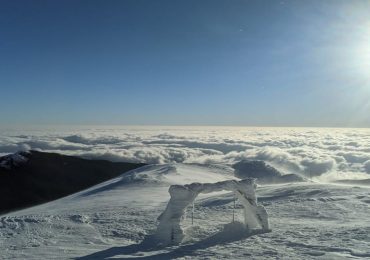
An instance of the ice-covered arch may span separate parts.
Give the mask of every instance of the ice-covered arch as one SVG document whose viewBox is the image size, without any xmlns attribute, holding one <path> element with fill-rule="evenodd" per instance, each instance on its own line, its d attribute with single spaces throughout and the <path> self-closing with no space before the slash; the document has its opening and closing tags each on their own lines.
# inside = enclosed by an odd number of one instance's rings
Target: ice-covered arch
<svg viewBox="0 0 370 260">
<path fill-rule="evenodd" d="M 244 207 L 244 224 L 246 232 L 255 229 L 259 229 L 268 233 L 269 229 L 268 216 L 267 212 L 263 206 L 257 204 L 257 199 L 255 193 L 256 186 L 255 179 L 250 178 L 239 181 L 231 180 L 214 183 L 195 183 L 184 185 L 174 185 L 170 186 L 169 191 L 171 197 L 164 212 L 158 217 L 159 222 L 156 233 L 154 235 L 157 241 L 163 244 L 181 243 L 184 237 L 184 233 L 180 225 L 181 219 L 184 214 L 187 207 L 192 204 L 196 197 L 201 193 L 208 193 L 226 190 L 227 191 L 232 191 Z"/>
</svg>

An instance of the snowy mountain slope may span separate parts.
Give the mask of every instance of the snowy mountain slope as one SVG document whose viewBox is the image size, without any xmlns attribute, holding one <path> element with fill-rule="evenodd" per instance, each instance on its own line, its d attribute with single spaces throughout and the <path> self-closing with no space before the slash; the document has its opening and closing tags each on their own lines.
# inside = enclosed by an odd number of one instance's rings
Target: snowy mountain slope
<svg viewBox="0 0 370 260">
<path fill-rule="evenodd" d="M 195 203 L 194 225 L 191 225 L 190 211 L 183 223 L 186 230 L 188 243 L 176 247 L 160 248 L 152 248 L 140 242 L 156 228 L 156 219 L 164 209 L 169 198 L 168 189 L 170 184 L 183 184 L 193 182 L 215 182 L 233 178 L 233 170 L 225 166 L 208 166 L 177 164 L 159 165 L 145 166 L 119 177 L 59 200 L 25 210 L 20 211 L 0 217 L 0 259 L 66 259 L 70 258 L 97 259 L 106 259 L 110 258 L 127 259 L 220 258 L 243 259 L 250 257 L 257 259 L 307 259 L 316 258 L 329 259 L 370 257 L 370 188 L 344 185 L 309 183 L 296 183 L 260 186 L 258 190 L 259 200 L 268 210 L 272 233 L 246 237 L 234 230 L 221 231 L 224 225 L 232 221 L 233 196 L 227 192 L 200 196 Z M 236 207 L 237 219 L 242 217 L 241 206 Z"/>
</svg>

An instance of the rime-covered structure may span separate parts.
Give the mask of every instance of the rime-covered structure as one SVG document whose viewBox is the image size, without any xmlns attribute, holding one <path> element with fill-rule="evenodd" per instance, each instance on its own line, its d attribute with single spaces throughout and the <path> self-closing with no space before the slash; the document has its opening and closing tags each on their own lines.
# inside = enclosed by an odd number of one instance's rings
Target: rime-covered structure
<svg viewBox="0 0 370 260">
<path fill-rule="evenodd" d="M 182 242 L 184 237 L 184 233 L 180 225 L 181 219 L 184 214 L 187 207 L 193 203 L 198 194 L 215 192 L 224 190 L 233 192 L 244 207 L 244 224 L 247 232 L 252 230 L 259 229 L 268 233 L 269 229 L 268 216 L 267 212 L 263 206 L 257 205 L 257 201 L 255 193 L 256 186 L 255 179 L 250 178 L 239 181 L 231 180 L 214 183 L 195 183 L 184 185 L 174 185 L 170 186 L 169 191 L 171 197 L 165 210 L 158 218 L 159 222 L 156 233 L 154 235 L 157 241 L 163 244 L 176 244 Z"/>
</svg>

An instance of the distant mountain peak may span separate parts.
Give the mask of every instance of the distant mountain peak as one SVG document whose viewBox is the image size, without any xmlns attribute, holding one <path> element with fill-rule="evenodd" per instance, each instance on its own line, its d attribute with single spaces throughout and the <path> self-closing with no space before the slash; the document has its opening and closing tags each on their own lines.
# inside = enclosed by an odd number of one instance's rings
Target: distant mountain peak
<svg viewBox="0 0 370 260">
<path fill-rule="evenodd" d="M 10 170 L 23 164 L 28 161 L 28 157 L 27 157 L 30 153 L 31 152 L 21 151 L 19 152 L 18 152 L 0 157 L 0 167 L 3 168 Z"/>
</svg>

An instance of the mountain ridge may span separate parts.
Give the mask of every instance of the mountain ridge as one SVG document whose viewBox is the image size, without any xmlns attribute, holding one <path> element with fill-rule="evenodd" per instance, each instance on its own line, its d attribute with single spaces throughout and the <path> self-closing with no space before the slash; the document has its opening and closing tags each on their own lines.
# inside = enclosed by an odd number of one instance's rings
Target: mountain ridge
<svg viewBox="0 0 370 260">
<path fill-rule="evenodd" d="M 120 175 L 130 170 L 146 165 L 141 163 L 134 163 L 112 162 L 104 160 L 90 160 L 77 157 L 58 154 L 35 151 L 32 150 L 28 152 L 18 152 L 14 154 L 0 157 L 0 215 L 11 211 L 28 207 L 54 200 L 82 190 Z"/>
</svg>

